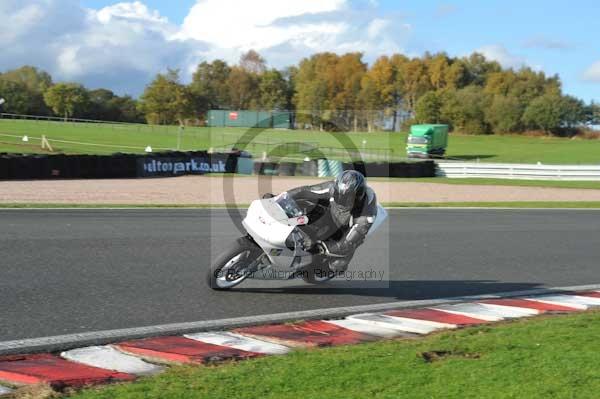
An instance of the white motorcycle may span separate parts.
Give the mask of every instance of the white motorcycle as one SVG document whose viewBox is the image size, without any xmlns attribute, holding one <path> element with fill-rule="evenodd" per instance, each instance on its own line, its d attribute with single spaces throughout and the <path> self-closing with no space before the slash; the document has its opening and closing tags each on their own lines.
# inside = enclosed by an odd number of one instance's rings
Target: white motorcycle
<svg viewBox="0 0 600 399">
<path fill-rule="evenodd" d="M 287 279 L 300 277 L 305 281 L 312 284 L 323 283 L 335 277 L 335 273 L 329 269 L 327 260 L 331 255 L 310 253 L 304 250 L 302 233 L 298 230 L 310 223 L 309 217 L 285 191 L 275 197 L 253 201 L 242 224 L 248 234 L 240 238 L 219 256 L 215 260 L 207 274 L 207 283 L 214 290 L 227 290 L 238 285 L 248 278 L 272 278 Z M 378 203 L 376 217 L 367 235 L 371 235 L 387 219 L 387 211 Z"/>
</svg>

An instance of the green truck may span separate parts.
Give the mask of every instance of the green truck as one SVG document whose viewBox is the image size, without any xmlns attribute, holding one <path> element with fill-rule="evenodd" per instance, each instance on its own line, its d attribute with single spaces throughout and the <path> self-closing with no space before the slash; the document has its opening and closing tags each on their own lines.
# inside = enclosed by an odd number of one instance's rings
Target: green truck
<svg viewBox="0 0 600 399">
<path fill-rule="evenodd" d="M 407 154 L 409 158 L 429 158 L 430 156 L 439 157 L 443 156 L 446 150 L 448 139 L 448 125 L 440 124 L 421 124 L 411 126 L 410 132 L 407 141 Z"/>
</svg>

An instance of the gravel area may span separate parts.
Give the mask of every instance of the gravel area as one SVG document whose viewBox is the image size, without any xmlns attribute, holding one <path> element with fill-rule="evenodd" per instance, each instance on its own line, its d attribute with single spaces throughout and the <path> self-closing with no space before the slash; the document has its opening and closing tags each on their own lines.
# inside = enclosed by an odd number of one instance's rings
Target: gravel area
<svg viewBox="0 0 600 399">
<path fill-rule="evenodd" d="M 248 203 L 266 192 L 277 193 L 293 187 L 323 181 L 316 178 L 286 177 L 243 176 L 232 177 L 185 176 L 174 178 L 90 180 L 20 181 L 0 181 L 0 203 L 45 203 L 68 204 L 203 204 Z M 507 201 L 600 201 L 600 190 L 532 187 L 498 186 L 458 185 L 404 181 L 374 181 L 369 184 L 374 188 L 382 202 L 484 202 Z"/>
</svg>

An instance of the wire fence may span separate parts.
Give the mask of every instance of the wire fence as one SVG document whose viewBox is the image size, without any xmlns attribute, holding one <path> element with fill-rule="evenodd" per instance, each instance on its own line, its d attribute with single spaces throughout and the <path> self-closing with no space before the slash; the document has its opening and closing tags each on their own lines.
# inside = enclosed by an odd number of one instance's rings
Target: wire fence
<svg viewBox="0 0 600 399">
<path fill-rule="evenodd" d="M 322 146 L 317 142 L 286 142 L 276 143 L 268 142 L 255 141 L 247 143 L 235 143 L 213 147 L 213 150 L 220 152 L 225 152 L 242 149 L 250 153 L 259 158 L 266 158 L 277 161 L 283 159 L 296 160 L 325 158 L 348 161 L 385 162 L 406 160 L 406 156 L 395 156 L 394 151 L 387 148 L 371 148 L 367 150 L 349 149 L 338 147 Z"/>
</svg>

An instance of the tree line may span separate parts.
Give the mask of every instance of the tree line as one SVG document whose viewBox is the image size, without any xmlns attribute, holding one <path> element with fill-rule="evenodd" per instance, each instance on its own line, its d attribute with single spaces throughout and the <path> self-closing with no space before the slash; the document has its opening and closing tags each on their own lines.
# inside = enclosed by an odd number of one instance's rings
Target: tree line
<svg viewBox="0 0 600 399">
<path fill-rule="evenodd" d="M 65 82 L 54 83 L 51 76 L 46 72 L 32 66 L 24 66 L 0 74 L 0 98 L 5 99 L 5 103 L 1 106 L 2 112 L 26 115 L 49 116 L 60 116 L 66 119 L 71 118 L 92 119 L 90 120 L 142 123 L 146 121 L 143 113 L 139 108 L 139 102 L 130 96 L 118 96 L 110 90 L 104 88 L 88 90 L 82 84 Z"/>
<path fill-rule="evenodd" d="M 600 122 L 600 106 L 562 93 L 560 78 L 526 67 L 518 69 L 505 68 L 477 53 L 464 57 L 451 57 L 444 53 L 431 54 L 410 58 L 401 54 L 380 57 L 370 65 L 365 62 L 361 53 L 318 53 L 302 60 L 296 65 L 280 70 L 268 67 L 265 59 L 254 50 L 242 54 L 238 63 L 232 66 L 221 60 L 199 63 L 189 84 L 181 83 L 177 69 L 158 74 L 137 100 L 129 96 L 118 96 L 106 89 L 89 90 L 76 83 L 54 83 L 47 73 L 28 66 L 0 74 L 0 97 L 6 97 L 5 112 L 43 115 L 54 114 L 67 117 L 162 124 L 201 124 L 209 109 L 264 110 L 296 110 L 296 123 L 299 127 L 326 130 L 396 130 L 414 123 L 447 123 L 455 130 L 466 134 L 521 133 L 532 130 L 542 131 L 549 134 L 570 135 Z"/>
</svg>

